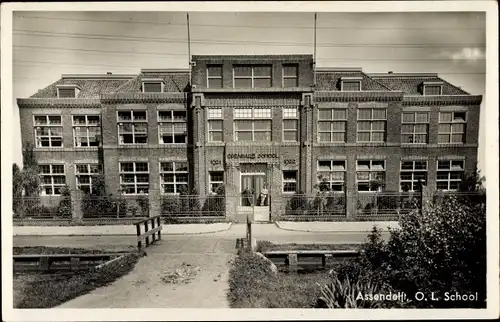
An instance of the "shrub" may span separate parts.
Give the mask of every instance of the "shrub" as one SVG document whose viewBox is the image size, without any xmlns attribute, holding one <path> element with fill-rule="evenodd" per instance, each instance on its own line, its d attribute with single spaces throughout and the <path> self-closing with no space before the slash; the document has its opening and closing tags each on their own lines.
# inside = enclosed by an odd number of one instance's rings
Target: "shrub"
<svg viewBox="0 0 500 322">
<path fill-rule="evenodd" d="M 61 190 L 61 196 L 62 198 L 59 204 L 58 209 L 58 215 L 62 217 L 71 217 L 72 215 L 72 207 L 71 192 L 68 186 L 66 184 Z"/>
<path fill-rule="evenodd" d="M 225 202 L 226 204 L 225 195 L 225 189 L 222 185 L 217 188 L 215 195 L 211 195 L 207 197 L 204 203 L 202 208 L 202 212 L 204 216 L 225 216 Z"/>
<path fill-rule="evenodd" d="M 286 205 L 285 212 L 288 215 L 301 215 L 305 213 L 305 212 L 308 208 L 308 201 L 306 196 L 305 196 L 303 191 L 300 191 L 292 196 L 288 201 Z"/>
<path fill-rule="evenodd" d="M 161 213 L 164 214 L 178 214 L 180 211 L 180 201 L 178 197 L 174 195 L 165 195 L 161 197 Z"/>
</svg>

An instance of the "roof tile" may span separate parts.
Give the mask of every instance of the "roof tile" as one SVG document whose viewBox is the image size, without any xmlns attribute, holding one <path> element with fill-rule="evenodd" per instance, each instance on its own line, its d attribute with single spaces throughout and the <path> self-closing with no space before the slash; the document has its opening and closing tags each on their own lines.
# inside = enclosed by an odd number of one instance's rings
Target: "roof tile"
<svg viewBox="0 0 500 322">
<path fill-rule="evenodd" d="M 402 91 L 408 95 L 423 95 L 419 89 L 420 85 L 424 82 L 443 82 L 443 88 L 442 95 L 468 95 L 468 93 L 457 87 L 452 85 L 449 83 L 438 77 L 432 76 L 391 76 L 389 77 L 385 76 L 380 77 L 373 77 L 375 80 L 393 90 Z"/>
</svg>

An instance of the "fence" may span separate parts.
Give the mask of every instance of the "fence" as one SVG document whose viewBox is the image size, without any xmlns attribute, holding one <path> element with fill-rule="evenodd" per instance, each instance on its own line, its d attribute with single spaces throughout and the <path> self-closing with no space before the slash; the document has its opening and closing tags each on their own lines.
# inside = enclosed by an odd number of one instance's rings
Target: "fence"
<svg viewBox="0 0 500 322">
<path fill-rule="evenodd" d="M 225 218 L 226 214 L 226 199 L 235 197 L 227 197 L 223 195 L 212 195 L 204 197 L 195 195 L 165 195 L 160 197 L 160 212 L 162 216 L 172 219 L 179 218 L 202 218 L 200 217 L 213 218 L 220 217 Z"/>
</svg>

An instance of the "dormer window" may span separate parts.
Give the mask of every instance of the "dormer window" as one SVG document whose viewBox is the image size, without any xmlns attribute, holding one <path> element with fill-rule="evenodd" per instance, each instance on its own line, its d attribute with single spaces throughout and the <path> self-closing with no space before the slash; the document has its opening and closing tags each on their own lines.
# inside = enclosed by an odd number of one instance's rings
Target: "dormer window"
<svg viewBox="0 0 500 322">
<path fill-rule="evenodd" d="M 142 92 L 145 93 L 158 93 L 163 92 L 164 86 L 164 81 L 161 79 L 143 79 L 142 82 Z"/>
<path fill-rule="evenodd" d="M 442 91 L 443 83 L 441 82 L 424 82 L 422 85 L 422 94 L 425 96 L 438 95 L 442 95 Z"/>
<path fill-rule="evenodd" d="M 77 98 L 80 91 L 80 88 L 76 85 L 58 85 L 57 88 L 57 94 L 58 98 Z"/>
<path fill-rule="evenodd" d="M 342 77 L 340 81 L 340 90 L 343 91 L 361 91 L 361 85 L 362 77 Z"/>
</svg>

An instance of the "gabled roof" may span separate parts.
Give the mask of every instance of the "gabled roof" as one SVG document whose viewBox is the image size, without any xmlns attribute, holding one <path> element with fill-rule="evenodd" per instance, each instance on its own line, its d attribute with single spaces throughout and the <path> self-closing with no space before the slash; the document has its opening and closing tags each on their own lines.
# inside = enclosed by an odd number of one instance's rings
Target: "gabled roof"
<svg viewBox="0 0 500 322">
<path fill-rule="evenodd" d="M 341 78 L 361 78 L 361 91 L 390 91 L 390 89 L 382 84 L 371 78 L 366 74 L 362 72 L 360 68 L 343 68 L 341 69 L 317 69 L 316 74 L 316 90 L 323 91 L 340 91 L 340 82 Z"/>
<path fill-rule="evenodd" d="M 132 75 L 62 75 L 62 78 L 50 85 L 40 90 L 29 98 L 57 98 L 57 85 L 74 85 L 78 86 L 80 91 L 78 97 L 84 99 L 98 99 L 100 95 L 114 92 L 120 87 L 130 81 L 133 77 Z"/>
<path fill-rule="evenodd" d="M 442 95 L 470 95 L 460 88 L 445 81 L 436 74 L 423 74 L 419 73 L 409 74 L 389 73 L 387 74 L 368 74 L 371 78 L 393 90 L 398 91 L 402 91 L 407 95 L 422 95 L 421 86 L 424 82 L 434 82 L 443 84 L 442 91 Z"/>
<path fill-rule="evenodd" d="M 139 75 L 116 90 L 117 93 L 127 92 L 128 93 L 137 93 L 142 91 L 142 81 L 147 80 L 156 79 L 164 81 L 164 92 L 184 92 L 189 84 L 189 70 L 180 70 L 158 69 L 143 69 Z"/>
</svg>

